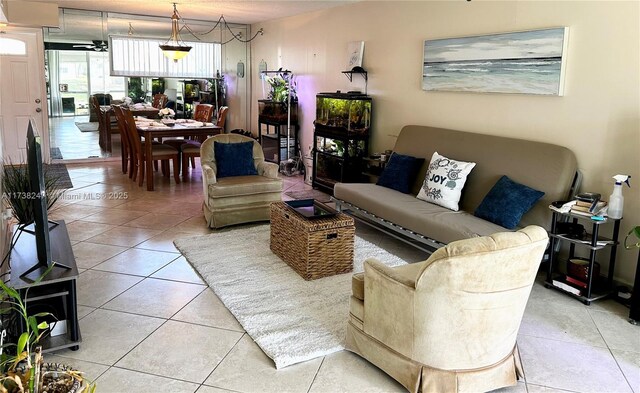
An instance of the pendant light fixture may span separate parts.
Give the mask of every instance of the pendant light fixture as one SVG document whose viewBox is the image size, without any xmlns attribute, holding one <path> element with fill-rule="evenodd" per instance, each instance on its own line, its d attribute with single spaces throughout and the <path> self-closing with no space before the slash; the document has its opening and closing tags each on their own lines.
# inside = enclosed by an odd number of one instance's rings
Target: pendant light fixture
<svg viewBox="0 0 640 393">
<path fill-rule="evenodd" d="M 159 46 L 163 53 L 167 58 L 176 62 L 186 56 L 193 47 L 187 45 L 180 39 L 179 30 L 179 22 L 180 18 L 177 11 L 176 3 L 173 3 L 174 12 L 171 18 L 172 22 L 172 29 L 170 37 L 165 44 Z"/>
</svg>

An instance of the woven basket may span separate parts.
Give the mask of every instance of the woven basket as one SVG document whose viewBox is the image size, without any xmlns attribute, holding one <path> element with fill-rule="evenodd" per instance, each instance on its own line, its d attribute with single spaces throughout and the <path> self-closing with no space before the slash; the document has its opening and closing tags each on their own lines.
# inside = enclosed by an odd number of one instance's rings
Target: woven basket
<svg viewBox="0 0 640 393">
<path fill-rule="evenodd" d="M 306 280 L 312 280 L 324 277 L 351 272 L 353 268 L 355 228 L 353 218 L 341 213 L 331 217 L 310 219 L 303 217 L 291 209 L 283 202 L 271 203 L 270 217 L 271 224 L 270 247 L 273 253 L 277 255 L 302 277 Z"/>
</svg>

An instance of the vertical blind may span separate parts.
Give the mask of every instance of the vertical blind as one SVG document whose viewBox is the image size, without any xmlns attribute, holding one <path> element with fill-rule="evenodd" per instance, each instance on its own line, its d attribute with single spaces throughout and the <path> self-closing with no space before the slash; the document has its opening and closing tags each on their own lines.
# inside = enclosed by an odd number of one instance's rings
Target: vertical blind
<svg viewBox="0 0 640 393">
<path fill-rule="evenodd" d="M 192 48 L 188 55 L 177 62 L 168 59 L 163 55 L 159 46 L 164 44 L 167 40 L 110 36 L 111 76 L 148 77 L 214 78 L 217 71 L 221 71 L 221 45 L 216 43 L 196 42 L 184 42 Z"/>
</svg>

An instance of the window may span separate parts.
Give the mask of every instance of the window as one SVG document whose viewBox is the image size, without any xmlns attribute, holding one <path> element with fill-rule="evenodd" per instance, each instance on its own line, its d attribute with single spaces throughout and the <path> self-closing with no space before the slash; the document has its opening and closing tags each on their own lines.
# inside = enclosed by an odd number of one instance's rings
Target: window
<svg viewBox="0 0 640 393">
<path fill-rule="evenodd" d="M 120 99 L 125 96 L 125 78 L 121 77 L 112 77 L 109 73 L 108 53 L 104 52 L 87 52 L 89 57 L 90 77 L 90 94 L 101 93 L 109 93 L 116 99 Z"/>
<path fill-rule="evenodd" d="M 22 41 L 16 39 L 0 37 L 0 55 L 26 55 L 26 44 Z"/>
<path fill-rule="evenodd" d="M 111 76 L 129 76 L 197 78 L 214 78 L 217 71 L 221 70 L 221 45 L 216 43 L 194 42 L 185 42 L 193 48 L 186 57 L 176 62 L 171 61 L 164 56 L 159 46 L 165 43 L 165 40 L 122 37 L 111 37 L 110 49 L 111 63 Z"/>
</svg>

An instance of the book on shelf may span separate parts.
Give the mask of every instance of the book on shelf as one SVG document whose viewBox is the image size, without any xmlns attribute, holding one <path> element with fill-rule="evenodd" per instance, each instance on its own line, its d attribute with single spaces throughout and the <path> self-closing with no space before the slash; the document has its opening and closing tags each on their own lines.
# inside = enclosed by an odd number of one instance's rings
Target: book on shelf
<svg viewBox="0 0 640 393">
<path fill-rule="evenodd" d="M 568 283 L 575 285 L 581 288 L 585 288 L 586 290 L 587 285 L 586 283 L 579 279 L 567 275 L 564 280 Z"/>
<path fill-rule="evenodd" d="M 607 206 L 607 202 L 603 201 L 599 201 L 592 209 L 592 204 L 587 202 L 580 201 L 576 201 L 576 204 L 571 207 L 571 213 L 579 214 L 589 216 L 598 215 L 602 215 L 604 210 Z"/>
<path fill-rule="evenodd" d="M 579 289 L 559 280 L 552 280 L 553 285 L 566 291 L 574 294 L 578 296 L 582 296 L 582 290 Z"/>
</svg>

